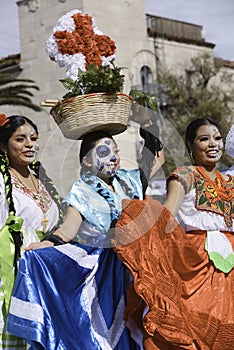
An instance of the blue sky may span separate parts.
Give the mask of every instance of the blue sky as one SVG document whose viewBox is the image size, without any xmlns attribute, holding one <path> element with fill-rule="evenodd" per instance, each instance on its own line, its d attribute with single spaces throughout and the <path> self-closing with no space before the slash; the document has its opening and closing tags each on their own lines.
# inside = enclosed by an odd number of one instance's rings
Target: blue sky
<svg viewBox="0 0 234 350">
<path fill-rule="evenodd" d="M 146 13 L 196 24 L 202 26 L 206 36 L 206 41 L 216 44 L 214 51 L 215 56 L 234 61 L 234 47 L 233 43 L 234 31 L 234 7 L 233 0 L 149 0 L 145 0 L 145 11 Z M 8 56 L 10 54 L 15 54 L 20 52 L 18 21 L 18 16 L 16 0 L 1 0 L 0 15 L 0 58 Z"/>
<path fill-rule="evenodd" d="M 234 4 L 233 0 L 154 0 L 145 0 L 145 9 L 146 13 L 168 18 L 179 20 L 203 26 L 205 34 L 206 41 L 216 44 L 214 51 L 215 56 L 234 61 L 234 47 L 233 43 L 234 31 Z"/>
</svg>

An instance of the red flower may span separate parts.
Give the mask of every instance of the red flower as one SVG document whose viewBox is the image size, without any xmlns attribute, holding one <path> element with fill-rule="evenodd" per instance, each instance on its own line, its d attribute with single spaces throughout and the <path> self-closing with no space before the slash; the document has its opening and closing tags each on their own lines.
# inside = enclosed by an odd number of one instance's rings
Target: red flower
<svg viewBox="0 0 234 350">
<path fill-rule="evenodd" d="M 86 70 L 89 63 L 98 66 L 102 66 L 102 56 L 108 57 L 115 54 L 116 48 L 115 42 L 111 40 L 109 36 L 95 34 L 93 27 L 92 18 L 88 15 L 84 15 L 81 13 L 77 13 L 72 16 L 74 20 L 75 28 L 72 33 L 65 31 L 58 31 L 54 33 L 58 46 L 58 51 L 64 55 L 65 54 L 73 55 L 78 53 L 83 54 L 86 58 Z"/>
</svg>

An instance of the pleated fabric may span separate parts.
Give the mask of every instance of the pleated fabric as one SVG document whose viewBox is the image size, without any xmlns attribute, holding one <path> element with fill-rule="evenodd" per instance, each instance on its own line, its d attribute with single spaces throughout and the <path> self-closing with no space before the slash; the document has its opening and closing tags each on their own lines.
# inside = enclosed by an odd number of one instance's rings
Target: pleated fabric
<svg viewBox="0 0 234 350">
<path fill-rule="evenodd" d="M 227 273 L 222 272 L 216 269 L 204 248 L 206 236 L 206 231 L 186 233 L 170 213 L 157 201 L 148 198 L 143 201 L 124 201 L 122 214 L 117 224 L 116 236 L 113 242 L 116 246 L 115 250 L 119 258 L 130 270 L 134 278 L 134 282 L 129 291 L 127 307 L 125 313 L 126 322 L 134 321 L 144 334 L 144 350 L 150 350 L 161 349 L 166 350 L 171 349 L 230 350 L 234 348 L 234 270 Z M 234 248 L 234 233 L 226 233 Z"/>
</svg>

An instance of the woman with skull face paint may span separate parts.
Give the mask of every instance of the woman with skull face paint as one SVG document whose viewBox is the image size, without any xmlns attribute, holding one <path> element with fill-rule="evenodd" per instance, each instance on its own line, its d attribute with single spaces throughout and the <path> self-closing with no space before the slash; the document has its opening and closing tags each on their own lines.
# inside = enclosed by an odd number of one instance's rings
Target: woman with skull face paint
<svg viewBox="0 0 234 350">
<path fill-rule="evenodd" d="M 89 146 L 81 156 L 81 178 L 75 182 L 65 200 L 69 205 L 63 225 L 43 242 L 31 244 L 24 255 L 20 260 L 19 269 L 8 320 L 8 327 L 9 331 L 26 339 L 30 345 L 30 349 L 62 350 L 124 350 L 139 349 L 126 327 L 123 318 L 125 303 L 125 294 L 129 279 L 126 268 L 117 258 L 111 246 L 112 231 L 122 211 L 122 198 L 132 199 L 137 198 L 142 199 L 144 191 L 141 181 L 141 173 L 138 169 L 131 171 L 118 169 L 119 165 L 118 149 L 111 136 L 106 133 L 94 133 L 86 136 L 81 147 L 84 151 L 88 143 Z M 102 55 L 108 52 L 104 60 L 106 65 L 108 59 L 114 57 L 115 49 L 115 44 L 108 36 L 102 36 L 104 46 L 95 52 L 94 62 L 98 69 L 97 51 Z M 83 21 L 85 29 L 82 33 L 82 41 L 89 33 L 94 37 L 90 46 L 101 46 L 97 39 L 99 30 L 92 24 L 93 20 L 86 14 Z M 113 89 L 120 92 L 124 76 L 120 74 L 118 87 Z M 115 97 L 115 93 L 110 102 L 110 109 L 114 112 L 112 108 Z M 82 25 L 76 21 L 75 25 L 81 29 Z M 85 41 L 85 50 L 91 40 Z M 129 102 L 126 107 L 126 113 L 129 114 Z M 72 241 L 78 242 L 71 244 L 60 244 Z M 126 106 L 121 103 L 119 111 Z M 37 249 L 47 245 L 47 249 Z M 97 114 L 103 108 L 97 108 Z M 81 88 L 82 95 L 86 90 Z M 68 22 L 71 27 L 71 17 Z M 91 112 L 95 113 L 92 105 Z M 99 86 L 97 90 L 102 91 Z"/>
<path fill-rule="evenodd" d="M 16 337 L 6 332 L 6 322 L 15 275 L 17 271 L 17 262 L 24 248 L 31 242 L 38 241 L 45 236 L 47 230 L 54 228 L 58 224 L 60 212 L 60 219 L 62 219 L 62 212 L 60 208 L 60 199 L 56 190 L 41 164 L 36 158 L 39 147 L 38 140 L 38 131 L 37 127 L 31 120 L 24 116 L 15 115 L 7 117 L 5 114 L 0 114 L 0 204 L 1 208 L 0 215 L 0 265 L 1 269 L 0 280 L 0 303 L 2 311 L 0 315 L 0 327 L 1 331 L 0 344 L 0 349 L 26 349 L 26 345 L 23 340 Z"/>
<path fill-rule="evenodd" d="M 122 210 L 122 199 L 143 199 L 142 175 L 139 169 L 131 170 L 119 169 L 120 159 L 118 146 L 112 136 L 106 131 L 97 131 L 86 135 L 82 141 L 80 149 L 80 160 L 81 166 L 80 179 L 74 183 L 65 200 L 68 206 L 64 222 L 58 230 L 44 242 L 30 244 L 26 253 L 21 259 L 19 268 L 20 272 L 18 276 L 8 322 L 8 330 L 16 335 L 24 337 L 33 349 L 37 349 L 39 342 L 44 349 L 49 350 L 57 348 L 57 344 L 61 344 L 61 348 L 72 350 L 94 349 L 111 350 L 133 350 L 140 349 L 141 339 L 135 339 L 136 334 L 131 334 L 124 321 L 124 314 L 126 294 L 131 278 L 125 266 L 117 258 L 112 247 L 113 232 Z M 158 157 L 156 153 L 162 149 L 159 140 L 156 144 L 154 157 Z M 36 310 L 41 310 L 44 316 L 40 321 Z M 47 247 L 56 246 L 56 248 L 40 249 L 47 243 Z M 73 243 L 60 245 L 67 242 Z"/>
</svg>

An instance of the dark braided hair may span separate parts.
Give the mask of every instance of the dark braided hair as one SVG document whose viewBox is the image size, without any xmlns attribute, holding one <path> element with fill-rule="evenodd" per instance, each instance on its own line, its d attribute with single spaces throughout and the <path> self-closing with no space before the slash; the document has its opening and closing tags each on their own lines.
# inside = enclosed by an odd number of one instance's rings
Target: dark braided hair
<svg viewBox="0 0 234 350">
<path fill-rule="evenodd" d="M 9 117 L 0 128 L 0 142 L 1 146 L 3 146 L 7 149 L 9 139 L 16 130 L 22 125 L 27 123 L 31 125 L 35 130 L 38 135 L 38 130 L 36 125 L 28 118 L 23 116 L 14 115 Z M 1 149 L 0 154 L 0 170 L 3 176 L 4 181 L 5 185 L 5 190 L 6 198 L 9 210 L 9 215 L 15 216 L 16 214 L 12 193 L 12 186 L 11 177 L 8 166 L 8 162 L 7 155 Z M 17 231 L 11 230 L 11 234 L 13 238 L 15 247 L 14 261 L 13 265 L 14 267 L 15 275 L 17 272 L 17 262 L 20 256 L 21 248 L 23 242 L 23 238 L 21 232 Z"/>
<path fill-rule="evenodd" d="M 8 119 L 0 128 L 0 145 L 5 147 L 7 149 L 9 140 L 13 133 L 21 126 L 27 123 L 33 127 L 38 135 L 38 129 L 36 125 L 30 119 L 25 116 L 17 115 L 13 115 L 6 118 Z M 42 166 L 40 162 L 36 161 L 29 166 L 34 172 L 35 170 L 36 175 L 42 182 L 57 205 L 59 209 L 59 220 L 58 225 L 61 225 L 63 213 L 62 215 L 61 201 L 59 196 L 51 180 L 47 175 L 45 170 Z M 2 173 L 5 185 L 5 190 L 6 198 L 9 210 L 9 215 L 16 215 L 16 213 L 12 193 L 12 187 L 11 176 L 8 167 L 7 155 L 0 149 L 0 172 Z M 17 261 L 20 255 L 20 249 L 23 243 L 22 238 L 17 232 L 12 232 L 13 237 L 15 245 L 15 249 L 14 266 L 16 272 L 17 270 Z"/>
<path fill-rule="evenodd" d="M 8 169 L 8 164 L 6 156 L 4 152 L 0 151 L 0 170 L 3 176 L 5 187 L 6 198 L 9 210 L 9 214 L 15 215 L 15 209 L 12 197 L 12 186 L 11 177 L 10 173 Z"/>
<path fill-rule="evenodd" d="M 35 172 L 37 179 L 38 177 L 46 188 L 50 195 L 57 205 L 59 209 L 59 225 L 61 224 L 63 215 L 61 204 L 61 199 L 52 181 L 48 176 L 45 169 L 39 161 L 35 161 L 28 167 Z M 0 127 L 0 136 L 1 144 L 7 147 L 9 139 L 12 135 L 17 129 L 19 127 L 27 123 L 33 127 L 37 134 L 39 134 L 37 126 L 28 118 L 24 116 L 18 115 L 13 115 L 8 117 L 9 121 L 2 127 Z M 5 186 L 7 201 L 9 207 L 9 211 L 15 212 L 14 205 L 12 197 L 12 189 L 10 172 L 9 172 L 5 155 L 2 152 L 2 162 L 4 163 L 3 168 L 5 175 L 3 174 L 4 178 Z"/>
<path fill-rule="evenodd" d="M 10 173 L 8 169 L 8 164 L 6 156 L 1 150 L 0 152 L 0 170 L 3 176 L 5 187 L 6 198 L 9 210 L 9 215 L 15 216 L 16 214 L 13 200 L 12 195 L 12 186 L 11 177 Z M 20 256 L 20 253 L 21 247 L 23 243 L 23 239 L 22 234 L 17 231 L 11 230 L 11 235 L 12 235 L 15 247 L 14 261 L 13 263 L 15 275 L 17 272 L 17 262 Z"/>
</svg>

